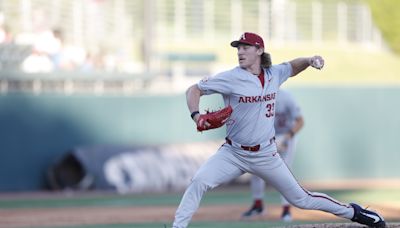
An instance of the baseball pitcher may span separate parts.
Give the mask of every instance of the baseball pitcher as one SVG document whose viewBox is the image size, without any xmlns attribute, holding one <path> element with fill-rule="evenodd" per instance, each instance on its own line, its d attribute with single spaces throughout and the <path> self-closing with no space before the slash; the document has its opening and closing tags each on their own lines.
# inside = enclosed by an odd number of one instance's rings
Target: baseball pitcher
<svg viewBox="0 0 400 228">
<path fill-rule="evenodd" d="M 239 66 L 201 81 L 189 87 L 186 93 L 187 103 L 192 118 L 199 130 L 207 130 L 226 124 L 226 142 L 201 166 L 192 179 L 183 196 L 176 212 L 173 228 L 186 228 L 198 208 L 204 193 L 208 190 L 230 181 L 247 172 L 258 176 L 267 182 L 281 193 L 291 205 L 299 208 L 324 211 L 368 226 L 385 227 L 385 221 L 381 216 L 354 203 L 348 204 L 340 202 L 323 193 L 311 192 L 307 190 L 299 184 L 278 152 L 274 139 L 275 135 L 274 121 L 276 113 L 276 101 L 280 85 L 289 78 L 297 75 L 310 66 L 320 70 L 324 65 L 324 60 L 321 56 L 317 56 L 297 58 L 277 65 L 272 65 L 270 55 L 266 53 L 263 39 L 257 34 L 246 32 L 237 40 L 231 42 L 231 46 L 236 48 Z M 213 115 L 199 113 L 199 107 L 200 97 L 216 93 L 221 94 L 227 109 Z"/>
</svg>

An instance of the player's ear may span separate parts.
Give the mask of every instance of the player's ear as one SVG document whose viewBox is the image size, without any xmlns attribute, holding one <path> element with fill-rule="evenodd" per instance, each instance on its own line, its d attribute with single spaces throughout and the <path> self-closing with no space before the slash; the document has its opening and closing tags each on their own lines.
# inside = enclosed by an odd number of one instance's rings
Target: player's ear
<svg viewBox="0 0 400 228">
<path fill-rule="evenodd" d="M 258 47 L 257 50 L 257 54 L 261 56 L 264 52 L 264 48 L 260 47 Z"/>
</svg>

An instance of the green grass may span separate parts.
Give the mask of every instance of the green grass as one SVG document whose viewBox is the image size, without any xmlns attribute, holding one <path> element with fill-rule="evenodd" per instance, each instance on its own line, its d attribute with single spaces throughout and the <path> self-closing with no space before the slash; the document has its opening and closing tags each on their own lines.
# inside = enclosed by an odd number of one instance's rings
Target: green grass
<svg viewBox="0 0 400 228">
<path fill-rule="evenodd" d="M 37 208 L 85 207 L 129 207 L 152 206 L 170 206 L 177 207 L 183 193 L 153 194 L 137 194 L 127 195 L 107 194 L 101 195 L 97 194 L 88 194 L 59 194 L 47 196 L 41 196 L 40 198 L 26 197 L 0 198 L 0 209 Z M 397 189 L 359 189 L 347 190 L 343 189 L 341 190 L 317 190 L 344 202 L 357 202 L 361 204 L 375 204 L 384 203 L 398 205 L 400 204 L 400 191 Z M 202 205 L 223 205 L 238 204 L 249 205 L 251 201 L 250 190 L 247 187 L 243 188 L 218 188 L 207 193 L 202 200 Z M 248 228 L 283 227 L 288 224 L 278 221 L 208 221 L 206 222 L 194 221 L 190 224 L 189 228 L 201 228 L 205 227 L 222 228 Z M 146 228 L 155 227 L 164 228 L 164 222 L 149 222 L 148 223 L 106 224 L 58 226 L 57 228 L 129 228 L 135 227 Z M 265 199 L 266 204 L 280 204 L 279 194 L 275 190 L 267 189 Z M 289 225 L 304 224 L 317 224 L 317 221 L 295 221 Z M 171 223 L 166 225 L 171 228 Z M 327 223 L 325 220 L 319 223 Z M 330 221 L 333 223 L 339 222 L 337 221 Z M 34 228 L 40 227 L 30 227 Z"/>
<path fill-rule="evenodd" d="M 155 206 L 178 206 L 183 193 L 170 193 L 166 194 L 138 194 L 126 195 L 108 194 L 101 196 L 82 195 L 76 194 L 75 196 L 65 195 L 58 195 L 60 197 L 24 198 L 0 199 L 0 208 L 6 209 L 9 208 L 48 208 L 71 207 L 96 207 L 100 206 L 109 207 Z M 365 190 L 361 189 L 349 190 L 323 190 L 319 191 L 329 195 L 339 200 L 346 202 L 353 202 L 384 203 L 384 202 L 400 204 L 400 191 L 397 189 L 371 189 Z M 249 204 L 251 200 L 250 192 L 246 188 L 237 190 L 227 190 L 223 188 L 219 189 L 208 192 L 203 198 L 202 205 L 216 205 L 223 204 L 227 205 L 234 204 Z M 280 200 L 279 195 L 275 190 L 268 190 L 265 195 L 265 202 L 271 204 L 279 204 Z"/>
<path fill-rule="evenodd" d="M 278 227 L 284 227 L 288 225 L 287 223 L 274 221 L 232 221 L 228 222 L 192 222 L 189 226 L 189 228 L 257 228 Z M 91 225 L 64 226 L 58 226 L 55 228 L 164 228 L 164 225 L 169 228 L 171 227 L 171 224 L 159 223 L 137 223 L 133 224 L 113 224 Z M 317 224 L 318 222 L 313 221 L 307 222 L 309 221 L 302 221 L 300 222 L 291 222 L 290 225 L 309 224 Z M 338 223 L 337 221 L 327 222 L 330 223 Z M 32 228 L 44 228 L 42 227 L 29 227 Z M 50 228 L 49 226 L 45 228 Z M 326 221 L 323 223 L 327 223 Z"/>
<path fill-rule="evenodd" d="M 192 222 L 189 226 L 189 228 L 270 228 L 274 227 L 277 228 L 281 228 L 285 227 L 289 225 L 291 226 L 305 224 L 325 224 L 344 223 L 348 221 L 340 221 L 342 222 L 334 221 L 326 221 L 322 222 L 310 221 L 292 222 L 289 224 L 283 222 L 265 221 L 232 221 L 230 222 Z M 136 223 L 134 224 L 114 224 L 92 225 L 88 225 L 66 226 L 58 226 L 53 228 L 164 228 L 165 224 L 167 228 L 171 228 L 171 224 L 159 223 Z M 31 228 L 44 228 L 44 227 L 30 227 Z M 395 222 L 397 223 L 400 221 L 390 221 L 391 223 Z M 45 227 L 46 228 L 51 228 L 49 227 Z"/>
</svg>

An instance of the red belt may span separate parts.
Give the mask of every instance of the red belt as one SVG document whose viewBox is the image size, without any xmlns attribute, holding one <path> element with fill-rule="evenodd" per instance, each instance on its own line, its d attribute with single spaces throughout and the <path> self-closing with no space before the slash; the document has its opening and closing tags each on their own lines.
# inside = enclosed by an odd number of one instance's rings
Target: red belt
<svg viewBox="0 0 400 228">
<path fill-rule="evenodd" d="M 245 146 L 241 145 L 241 148 L 244 150 L 252 152 L 256 152 L 259 151 L 261 146 L 260 145 L 259 143 L 258 145 L 252 146 Z M 232 145 L 232 141 L 228 138 L 226 136 L 225 140 L 226 138 L 226 143 L 229 143 L 227 144 Z M 273 138 L 271 139 L 270 140 L 271 144 L 274 139 L 275 138 Z"/>
</svg>

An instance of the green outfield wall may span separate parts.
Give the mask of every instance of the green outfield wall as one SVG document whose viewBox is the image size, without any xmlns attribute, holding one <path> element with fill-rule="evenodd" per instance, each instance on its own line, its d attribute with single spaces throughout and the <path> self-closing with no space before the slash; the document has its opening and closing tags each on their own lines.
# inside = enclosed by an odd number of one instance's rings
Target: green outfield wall
<svg viewBox="0 0 400 228">
<path fill-rule="evenodd" d="M 17 93 L 0 94 L 0 191 L 40 190 L 46 187 L 45 176 L 47 168 L 59 157 L 74 146 L 83 145 L 149 145 L 224 139 L 224 128 L 202 133 L 197 132 L 188 112 L 184 95 L 156 96 L 111 96 L 41 94 L 37 95 Z M 295 174 L 302 180 L 319 180 L 361 178 L 400 178 L 400 169 L 397 163 L 400 161 L 399 145 L 400 115 L 400 87 L 356 88 L 302 87 L 290 89 L 301 104 L 305 120 L 305 127 L 298 136 L 298 148 L 294 166 Z M 202 100 L 201 107 L 220 108 L 223 100 L 218 96 L 211 96 Z"/>
</svg>

